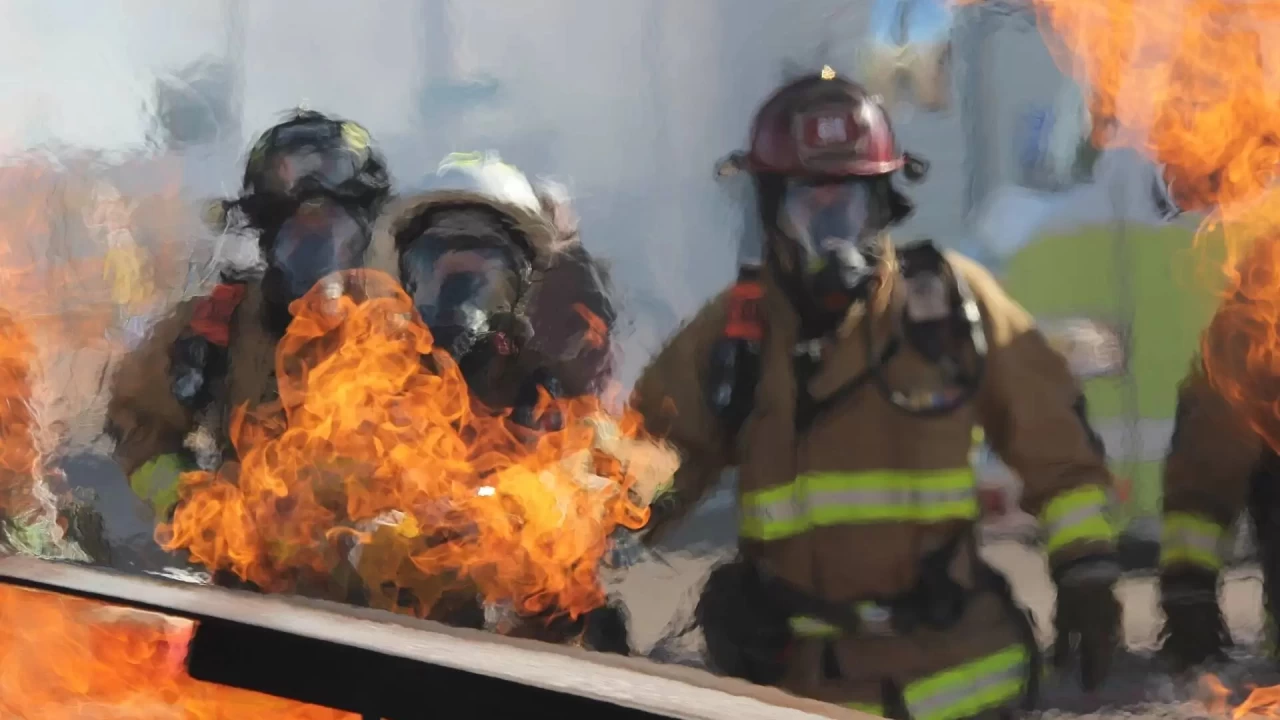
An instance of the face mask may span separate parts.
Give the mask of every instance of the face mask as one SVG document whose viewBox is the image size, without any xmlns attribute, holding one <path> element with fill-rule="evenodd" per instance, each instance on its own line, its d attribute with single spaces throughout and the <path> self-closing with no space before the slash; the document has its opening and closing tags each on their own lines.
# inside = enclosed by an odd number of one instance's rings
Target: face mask
<svg viewBox="0 0 1280 720">
<path fill-rule="evenodd" d="M 303 201 L 271 237 L 267 254 L 271 291 L 274 300 L 287 304 L 305 295 L 317 282 L 333 272 L 360 267 L 370 238 L 367 226 L 359 221 L 338 204 L 327 198 L 322 197 Z"/>
<path fill-rule="evenodd" d="M 405 248 L 401 256 L 402 280 L 424 322 L 432 332 L 436 344 L 459 360 L 473 351 L 482 339 L 502 331 L 517 299 L 519 282 L 512 248 L 494 244 L 465 243 L 454 237 L 445 239 L 427 232 Z M 511 352 L 512 348 L 497 347 L 497 353 Z"/>
<path fill-rule="evenodd" d="M 801 274 L 812 295 L 819 300 L 846 303 L 860 294 L 874 274 L 876 266 L 873 241 L 879 231 L 870 222 L 870 188 L 866 182 L 857 179 L 828 183 L 816 183 L 790 180 L 785 187 L 779 215 L 779 229 L 792 240 L 798 250 Z"/>
</svg>

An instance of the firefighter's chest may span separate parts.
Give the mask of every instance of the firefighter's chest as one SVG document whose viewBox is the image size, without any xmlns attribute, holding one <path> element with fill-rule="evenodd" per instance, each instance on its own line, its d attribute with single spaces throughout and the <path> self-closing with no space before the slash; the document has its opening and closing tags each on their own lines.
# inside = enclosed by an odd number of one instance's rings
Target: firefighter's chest
<svg viewBox="0 0 1280 720">
<path fill-rule="evenodd" d="M 778 446 L 785 437 L 796 472 L 885 468 L 924 469 L 964 466 L 968 461 L 977 414 L 971 401 L 946 413 L 928 414 L 929 407 L 947 404 L 953 397 L 944 372 L 910 349 L 901 349 L 872 374 L 864 361 L 851 367 L 830 366 L 826 363 L 848 362 L 851 354 L 825 351 L 806 385 L 791 358 L 778 353 L 765 357 L 755 407 L 745 426 L 738 448 L 745 465 L 754 457 L 785 449 Z M 903 403 L 917 412 L 904 410 Z"/>
</svg>

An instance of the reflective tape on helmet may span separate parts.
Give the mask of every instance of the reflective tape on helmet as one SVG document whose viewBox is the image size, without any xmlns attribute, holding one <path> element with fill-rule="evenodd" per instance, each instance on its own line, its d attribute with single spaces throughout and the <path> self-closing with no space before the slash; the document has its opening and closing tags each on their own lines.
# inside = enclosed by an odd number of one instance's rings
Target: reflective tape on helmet
<svg viewBox="0 0 1280 720">
<path fill-rule="evenodd" d="M 1176 565 L 1192 565 L 1215 571 L 1220 570 L 1224 562 L 1218 547 L 1226 529 L 1201 515 L 1179 512 L 1168 512 L 1163 517 L 1160 563 L 1161 568 Z"/>
<path fill-rule="evenodd" d="M 1040 519 L 1046 531 L 1046 552 L 1052 553 L 1076 542 L 1115 542 L 1116 532 L 1107 515 L 1107 496 L 1103 489 L 1096 485 L 1086 485 L 1058 494 L 1042 510 Z"/>
<path fill-rule="evenodd" d="M 542 206 L 528 177 L 518 168 L 502 160 L 498 153 L 491 151 L 479 152 L 454 152 L 449 154 L 439 163 L 434 179 L 427 178 L 428 190 L 460 190 L 476 192 L 525 209 L 534 214 L 541 212 Z"/>
<path fill-rule="evenodd" d="M 358 152 L 366 150 L 369 146 L 371 142 L 371 137 L 367 130 L 357 123 L 350 121 L 342 122 L 341 129 L 341 134 L 344 141 L 351 149 Z"/>
<path fill-rule="evenodd" d="M 1001 708 L 1016 703 L 1024 692 L 1031 670 L 1031 658 L 1029 648 L 1019 644 L 908 684 L 904 690 L 903 697 L 913 720 L 956 720 L 972 717 L 984 711 Z"/>
<path fill-rule="evenodd" d="M 744 538 L 765 541 L 783 539 L 799 535 L 815 528 L 839 525 L 896 522 L 934 523 L 958 519 L 973 520 L 979 516 L 973 471 L 969 468 L 950 470 L 924 471 L 902 471 L 882 470 L 865 472 L 805 474 L 786 485 L 742 494 L 740 532 Z"/>
</svg>

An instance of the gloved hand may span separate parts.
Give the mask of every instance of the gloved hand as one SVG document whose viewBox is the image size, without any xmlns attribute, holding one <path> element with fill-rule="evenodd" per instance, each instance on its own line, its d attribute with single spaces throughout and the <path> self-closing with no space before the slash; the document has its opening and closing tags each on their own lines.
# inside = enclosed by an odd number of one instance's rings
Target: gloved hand
<svg viewBox="0 0 1280 720">
<path fill-rule="evenodd" d="M 713 669 L 721 673 L 762 685 L 776 685 L 783 677 L 785 656 L 792 638 L 788 617 L 768 600 L 756 569 L 747 562 L 740 559 L 717 566 L 709 576 L 695 610 L 695 617 L 704 634 L 708 658 Z"/>
<path fill-rule="evenodd" d="M 1179 568 L 1163 572 L 1160 579 L 1161 607 L 1167 618 L 1160 634 L 1162 643 L 1161 654 L 1171 660 L 1177 670 L 1181 671 L 1208 661 L 1225 659 L 1225 650 L 1234 645 L 1219 607 L 1217 593 L 1217 575 L 1209 570 L 1190 568 Z"/>
<path fill-rule="evenodd" d="M 1121 624 L 1121 606 L 1114 593 L 1114 586 L 1120 575 L 1120 566 L 1112 558 L 1076 562 L 1060 573 L 1055 573 L 1057 588 L 1057 602 L 1054 620 L 1056 635 L 1052 656 L 1053 665 L 1061 670 L 1078 654 L 1082 687 L 1087 691 L 1094 690 L 1105 681 L 1120 642 Z"/>
</svg>

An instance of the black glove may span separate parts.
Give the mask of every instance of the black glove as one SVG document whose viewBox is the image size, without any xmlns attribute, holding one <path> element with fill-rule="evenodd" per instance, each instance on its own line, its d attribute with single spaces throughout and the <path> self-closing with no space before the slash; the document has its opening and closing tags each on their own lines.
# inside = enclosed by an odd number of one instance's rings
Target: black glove
<svg viewBox="0 0 1280 720">
<path fill-rule="evenodd" d="M 1170 660 L 1179 672 L 1211 660 L 1222 660 L 1226 658 L 1225 650 L 1234 645 L 1218 604 L 1216 573 L 1204 569 L 1180 568 L 1163 572 L 1160 579 L 1161 607 L 1167 618 L 1160 634 L 1162 643 L 1161 654 Z"/>
<path fill-rule="evenodd" d="M 590 650 L 627 655 L 631 654 L 628 626 L 628 615 L 626 607 L 615 601 L 590 611 L 584 616 L 585 628 L 583 638 L 585 647 Z"/>
<path fill-rule="evenodd" d="M 709 576 L 695 610 L 696 621 L 703 628 L 709 662 L 713 670 L 761 685 L 776 685 L 783 677 L 785 654 L 792 640 L 788 616 L 769 601 L 760 578 L 753 565 L 743 560 L 736 560 L 716 567 Z"/>
<path fill-rule="evenodd" d="M 1120 567 L 1114 560 L 1108 558 L 1077 562 L 1055 574 L 1057 589 L 1057 602 L 1054 620 L 1056 635 L 1052 656 L 1053 666 L 1063 669 L 1073 656 L 1078 654 L 1082 687 L 1087 691 L 1094 690 L 1105 681 L 1120 643 L 1121 623 L 1121 606 L 1114 593 L 1114 586 L 1119 577 Z"/>
</svg>

